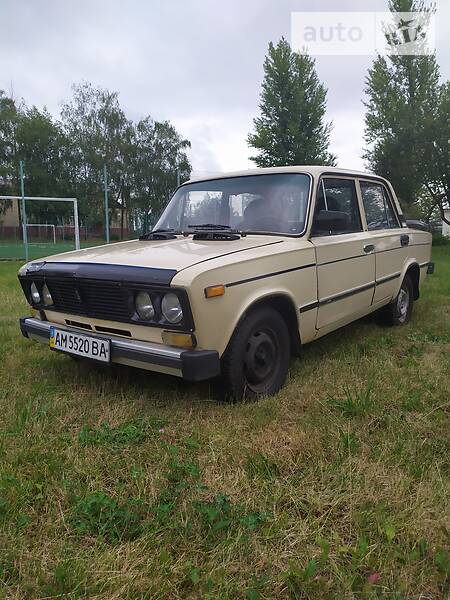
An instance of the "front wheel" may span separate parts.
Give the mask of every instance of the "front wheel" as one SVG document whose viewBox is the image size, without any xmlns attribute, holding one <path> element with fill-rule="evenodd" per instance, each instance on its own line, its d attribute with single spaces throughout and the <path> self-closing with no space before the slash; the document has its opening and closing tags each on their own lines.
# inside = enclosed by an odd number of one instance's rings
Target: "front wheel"
<svg viewBox="0 0 450 600">
<path fill-rule="evenodd" d="M 406 325 L 410 320 L 413 307 L 413 287 L 411 279 L 408 274 L 406 274 L 399 291 L 397 295 L 387 306 L 382 309 L 381 316 L 383 322 L 389 325 Z"/>
<path fill-rule="evenodd" d="M 221 394 L 230 399 L 254 398 L 259 396 L 275 394 L 284 384 L 288 371 L 290 355 L 290 342 L 288 330 L 285 321 L 277 311 L 269 307 L 252 310 L 246 315 L 236 330 L 222 359 Z"/>
</svg>

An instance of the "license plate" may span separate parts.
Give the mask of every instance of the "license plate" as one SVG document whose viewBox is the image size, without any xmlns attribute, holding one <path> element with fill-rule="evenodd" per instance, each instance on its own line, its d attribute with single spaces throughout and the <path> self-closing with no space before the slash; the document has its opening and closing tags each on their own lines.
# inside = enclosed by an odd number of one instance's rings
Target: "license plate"
<svg viewBox="0 0 450 600">
<path fill-rule="evenodd" d="M 70 332 L 66 330 L 61 330 L 51 326 L 50 331 L 50 348 L 56 350 L 92 359 L 103 362 L 110 362 L 110 340 L 82 334 Z"/>
</svg>

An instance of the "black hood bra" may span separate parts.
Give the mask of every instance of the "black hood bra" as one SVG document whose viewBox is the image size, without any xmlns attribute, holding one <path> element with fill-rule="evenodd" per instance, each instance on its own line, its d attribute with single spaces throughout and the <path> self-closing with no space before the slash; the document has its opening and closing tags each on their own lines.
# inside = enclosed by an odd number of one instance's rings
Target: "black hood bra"
<svg viewBox="0 0 450 600">
<path fill-rule="evenodd" d="M 71 279 L 88 279 L 119 282 L 129 282 L 146 284 L 165 285 L 169 285 L 178 271 L 174 269 L 169 269 L 138 266 L 98 263 L 54 262 L 45 262 L 32 263 L 20 277 L 28 279 L 33 277 L 46 278 L 60 277 Z"/>
</svg>

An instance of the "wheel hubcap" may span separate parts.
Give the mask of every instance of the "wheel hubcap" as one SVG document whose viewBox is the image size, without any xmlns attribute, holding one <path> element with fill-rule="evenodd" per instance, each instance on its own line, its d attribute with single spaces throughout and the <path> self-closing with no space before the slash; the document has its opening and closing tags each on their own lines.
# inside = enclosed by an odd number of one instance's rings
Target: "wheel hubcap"
<svg viewBox="0 0 450 600">
<path fill-rule="evenodd" d="M 407 316 L 409 307 L 409 290 L 402 288 L 401 289 L 398 295 L 397 301 L 397 305 L 398 317 L 401 322 L 404 322 Z"/>
<path fill-rule="evenodd" d="M 278 354 L 278 349 L 275 337 L 271 331 L 267 330 L 254 332 L 249 339 L 246 350 L 244 363 L 245 373 L 247 381 L 252 387 L 261 385 L 269 379 L 273 372 L 276 365 Z"/>
</svg>

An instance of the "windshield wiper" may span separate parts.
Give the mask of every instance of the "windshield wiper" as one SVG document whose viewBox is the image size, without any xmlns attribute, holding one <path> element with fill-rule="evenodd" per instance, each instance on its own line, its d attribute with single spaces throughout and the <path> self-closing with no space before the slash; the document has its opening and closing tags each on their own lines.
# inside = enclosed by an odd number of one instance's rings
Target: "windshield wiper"
<svg viewBox="0 0 450 600">
<path fill-rule="evenodd" d="M 193 240 L 214 241 L 229 241 L 236 240 L 240 239 L 241 235 L 239 231 L 228 229 L 200 229 L 193 232 Z"/>
<path fill-rule="evenodd" d="M 189 233 L 193 233 L 193 240 L 235 240 L 241 237 L 245 237 L 245 233 L 235 229 L 228 225 L 220 224 L 206 223 L 204 224 L 188 224 L 187 228 L 195 230 L 192 232 L 185 232 L 185 234 Z"/>
<path fill-rule="evenodd" d="M 218 224 L 206 223 L 204 224 L 188 224 L 188 228 L 193 229 L 204 229 L 223 230 L 227 230 L 232 228 L 228 225 Z"/>
<path fill-rule="evenodd" d="M 139 240 L 158 240 L 171 239 L 175 239 L 177 235 L 182 233 L 171 228 L 169 229 L 164 229 L 160 228 L 143 234 L 139 238 Z"/>
</svg>

